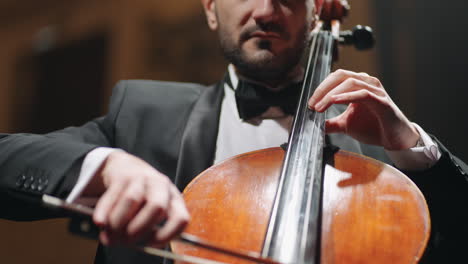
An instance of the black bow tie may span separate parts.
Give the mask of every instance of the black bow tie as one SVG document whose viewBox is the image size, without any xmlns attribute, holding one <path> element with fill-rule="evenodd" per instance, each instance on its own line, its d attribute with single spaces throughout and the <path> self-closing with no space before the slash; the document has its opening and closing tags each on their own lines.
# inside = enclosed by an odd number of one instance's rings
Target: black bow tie
<svg viewBox="0 0 468 264">
<path fill-rule="evenodd" d="M 296 83 L 283 88 L 282 90 L 275 92 L 268 89 L 260 85 L 243 80 L 239 80 L 235 93 L 236 103 L 240 118 L 244 120 L 248 120 L 252 118 L 257 117 L 264 113 L 269 107 L 274 106 L 280 107 L 285 114 L 294 115 L 295 113 L 302 85 L 301 83 Z"/>
</svg>

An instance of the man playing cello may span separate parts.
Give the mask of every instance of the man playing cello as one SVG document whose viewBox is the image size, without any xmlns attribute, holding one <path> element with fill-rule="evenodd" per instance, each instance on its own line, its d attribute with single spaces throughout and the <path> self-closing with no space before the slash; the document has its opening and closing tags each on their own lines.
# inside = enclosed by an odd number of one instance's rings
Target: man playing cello
<svg viewBox="0 0 468 264">
<path fill-rule="evenodd" d="M 41 194 L 51 194 L 77 203 L 93 197 L 97 199 L 93 219 L 102 229 L 96 263 L 153 263 L 156 259 L 133 250 L 109 247 L 108 245 L 132 244 L 145 240 L 149 245 L 161 246 L 182 231 L 190 219 L 180 192 L 192 178 L 215 162 L 247 151 L 279 145 L 286 142 L 292 119 L 291 113 L 279 106 L 271 106 L 259 113 L 241 112 L 236 98 L 239 87 L 260 86 L 272 92 L 286 91 L 301 80 L 303 71 L 300 61 L 309 34 L 316 22 L 316 12 L 322 8 L 322 1 L 296 0 L 201 0 L 210 29 L 217 32 L 224 54 L 231 64 L 225 78 L 215 85 L 207 87 L 195 84 L 142 81 L 122 81 L 114 89 L 108 113 L 79 127 L 73 127 L 43 135 L 17 134 L 0 136 L 0 184 L 2 195 L 13 201 L 13 205 L 3 210 L 2 217 L 13 219 L 30 219 L 48 215 L 46 209 L 36 209 L 26 213 L 22 208 L 38 202 Z M 464 223 L 468 218 L 463 210 L 451 210 L 467 200 L 468 183 L 465 177 L 468 168 L 421 128 L 408 120 L 391 99 L 378 79 L 363 73 L 338 70 L 330 75 L 316 90 L 309 102 L 310 108 L 320 112 L 344 104 L 348 105 L 344 112 L 326 120 L 326 130 L 338 146 L 384 160 L 407 172 L 426 196 L 432 216 L 432 235 L 426 260 L 432 263 L 461 256 L 462 240 L 467 233 Z M 336 1 L 325 5 L 329 9 L 340 3 Z M 163 226 L 156 230 L 152 227 L 163 222 Z"/>
</svg>

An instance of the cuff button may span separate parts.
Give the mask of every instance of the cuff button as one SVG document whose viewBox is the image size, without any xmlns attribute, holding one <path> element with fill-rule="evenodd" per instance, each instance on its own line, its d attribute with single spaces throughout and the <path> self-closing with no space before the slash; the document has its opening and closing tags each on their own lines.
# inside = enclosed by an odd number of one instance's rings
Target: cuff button
<svg viewBox="0 0 468 264">
<path fill-rule="evenodd" d="M 16 183 L 15 183 L 17 187 L 19 187 L 23 185 L 26 179 L 26 176 L 23 174 L 21 174 L 17 179 Z"/>
</svg>

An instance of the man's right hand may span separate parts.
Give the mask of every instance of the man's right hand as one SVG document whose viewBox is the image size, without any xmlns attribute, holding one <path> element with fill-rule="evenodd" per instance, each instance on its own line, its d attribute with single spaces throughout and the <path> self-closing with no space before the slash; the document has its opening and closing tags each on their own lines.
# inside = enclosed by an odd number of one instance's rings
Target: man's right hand
<svg viewBox="0 0 468 264">
<path fill-rule="evenodd" d="M 94 193 L 102 193 L 97 203 L 93 216 L 94 222 L 103 229 L 99 238 L 104 245 L 144 243 L 150 246 L 162 246 L 175 236 L 182 232 L 189 220 L 189 215 L 181 194 L 169 179 L 141 159 L 121 151 L 117 151 L 110 154 L 86 189 Z"/>
</svg>

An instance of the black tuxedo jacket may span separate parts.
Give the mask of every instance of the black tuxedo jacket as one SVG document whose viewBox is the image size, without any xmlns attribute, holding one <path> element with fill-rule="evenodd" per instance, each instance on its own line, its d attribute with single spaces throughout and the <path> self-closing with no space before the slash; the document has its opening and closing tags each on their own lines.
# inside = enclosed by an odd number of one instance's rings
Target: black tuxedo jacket
<svg viewBox="0 0 468 264">
<path fill-rule="evenodd" d="M 169 176 L 181 191 L 189 181 L 213 163 L 223 91 L 222 84 L 207 87 L 201 85 L 150 81 L 121 81 L 114 90 L 108 114 L 87 123 L 80 127 L 71 127 L 44 135 L 20 134 L 0 134 L 0 194 L 1 204 L 0 217 L 15 220 L 31 220 L 58 216 L 39 205 L 41 194 L 47 193 L 64 198 L 74 186 L 84 157 L 88 152 L 97 147 L 103 146 L 120 148 L 143 159 L 160 171 Z M 467 166 L 440 145 L 443 153 L 441 160 L 429 170 L 418 172 L 406 172 L 422 191 L 426 198 L 431 212 L 432 230 L 430 243 L 424 259 L 428 263 L 441 263 L 463 257 L 464 239 L 467 234 L 467 223 L 468 217 L 464 207 L 467 203 L 468 189 Z M 157 258 L 147 256 L 128 249 L 116 249 L 100 247 L 96 259 L 96 263 L 161 263 Z M 336 134 L 329 136 L 329 142 L 338 147 L 389 162 L 381 148 L 362 144 L 345 135 Z M 333 107 L 327 114 L 333 116 L 339 113 L 339 109 Z"/>
</svg>

